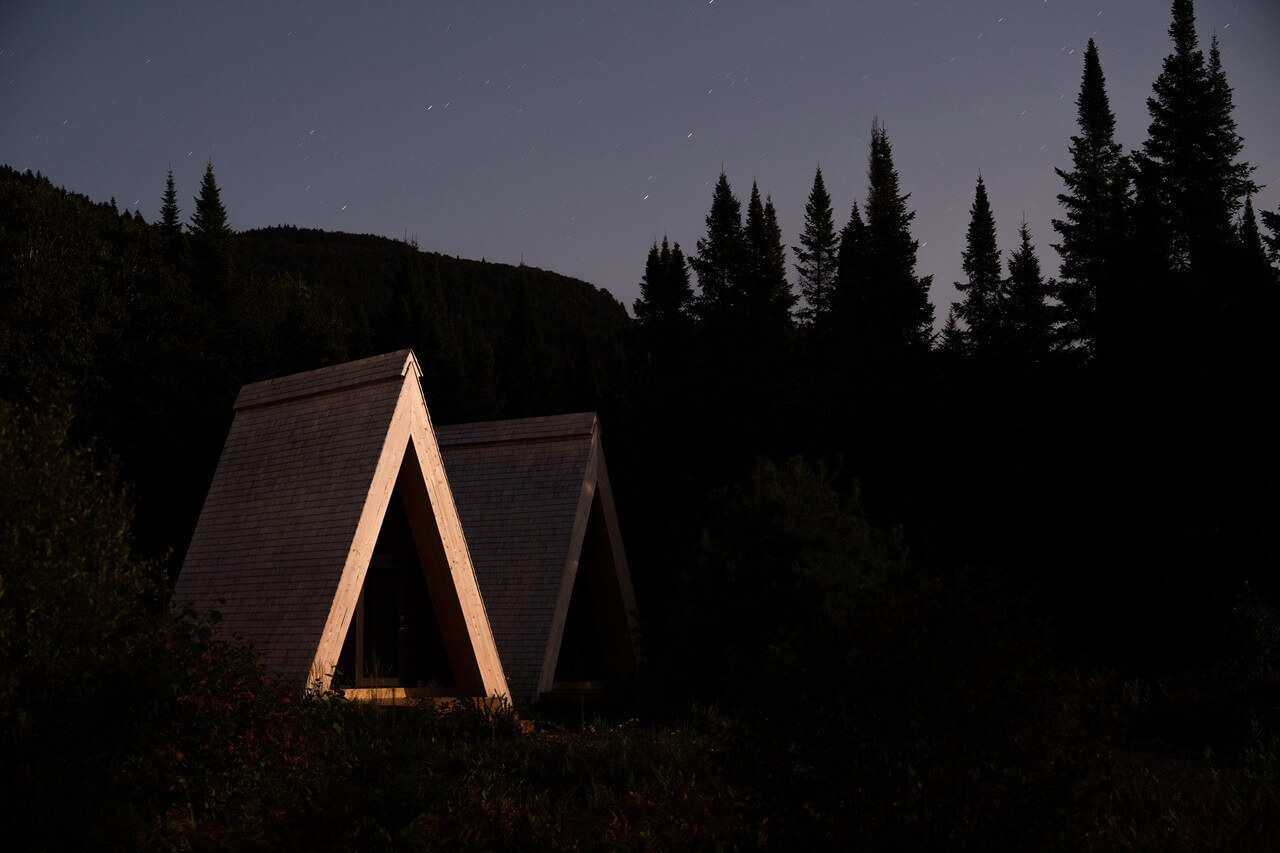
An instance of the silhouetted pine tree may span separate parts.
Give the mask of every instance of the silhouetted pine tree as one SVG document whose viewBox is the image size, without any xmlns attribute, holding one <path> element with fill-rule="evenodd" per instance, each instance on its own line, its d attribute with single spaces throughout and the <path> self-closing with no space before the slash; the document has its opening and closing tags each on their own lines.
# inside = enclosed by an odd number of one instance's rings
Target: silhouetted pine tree
<svg viewBox="0 0 1280 853">
<path fill-rule="evenodd" d="M 211 162 L 208 162 L 203 178 L 200 193 L 195 199 L 196 207 L 191 220 L 190 229 L 194 236 L 220 241 L 230 235 L 227 213 L 220 199 L 220 191 L 216 182 Z"/>
<path fill-rule="evenodd" d="M 640 284 L 640 297 L 633 303 L 641 347 L 652 369 L 665 376 L 668 370 L 684 367 L 692 328 L 693 293 L 685 257 L 678 242 L 671 247 L 665 234 L 660 249 L 656 242 L 652 245 L 647 258 L 644 276 Z"/>
<path fill-rule="evenodd" d="M 634 302 L 634 312 L 638 323 L 642 329 L 657 329 L 670 328 L 687 323 L 693 301 L 693 293 L 690 283 L 685 258 L 678 242 L 672 248 L 669 244 L 668 237 L 664 235 L 660 249 L 656 242 L 652 245 L 646 261 L 645 273 L 640 284 L 640 297 Z"/>
<path fill-rule="evenodd" d="M 767 335 L 772 342 L 776 342 L 789 326 L 794 298 L 786 278 L 785 251 L 771 198 L 762 205 L 757 185 L 753 182 L 744 231 L 745 241 L 745 260 L 742 276 L 740 302 L 743 322 L 752 332 Z"/>
<path fill-rule="evenodd" d="M 858 282 L 865 264 L 865 225 L 856 200 L 851 209 L 849 220 L 840 232 L 836 266 L 836 273 L 831 301 L 832 314 L 842 324 L 847 323 L 852 312 L 853 300 L 852 296 L 858 286 Z"/>
<path fill-rule="evenodd" d="M 1248 199 L 1258 188 L 1251 178 L 1255 167 L 1237 160 L 1243 149 L 1243 140 L 1238 133 L 1234 113 L 1233 89 L 1228 83 L 1222 64 L 1218 38 L 1215 33 L 1212 37 L 1208 63 L 1210 90 L 1210 113 L 1208 125 L 1213 137 L 1213 144 L 1208 153 L 1214 158 L 1216 170 L 1221 174 L 1223 185 L 1215 199 L 1224 206 L 1229 216 L 1240 207 L 1241 198 Z"/>
<path fill-rule="evenodd" d="M 928 410 L 936 396 L 931 384 L 932 367 L 933 309 L 927 295 L 931 278 L 915 274 L 918 243 L 909 232 L 914 213 L 907 208 L 908 195 L 901 192 L 886 130 L 877 120 L 872 126 L 865 219 L 848 253 L 837 257 L 847 272 L 838 278 L 836 301 L 838 308 L 834 372 L 840 384 L 827 389 L 822 400 L 837 421 L 839 447 L 865 487 L 869 506 L 878 507 L 885 520 L 896 522 L 911 514 L 924 496 L 907 485 L 916 478 L 926 476 L 926 448 L 931 420 Z"/>
<path fill-rule="evenodd" d="M 230 245 L 231 233 L 225 208 L 222 203 L 210 161 L 203 177 L 200 193 L 195 199 L 196 204 L 189 228 L 191 235 L 190 247 L 194 279 L 198 291 L 218 305 L 222 305 L 229 299 L 233 278 Z M 232 341 L 225 339 L 226 345 L 233 346 Z"/>
<path fill-rule="evenodd" d="M 862 272 L 865 267 L 865 227 L 858 206 L 854 203 L 847 223 L 840 232 L 825 310 L 814 312 L 815 302 L 809 302 L 809 321 L 798 339 L 803 345 L 799 352 L 803 360 L 803 380 L 795 386 L 802 388 L 804 406 L 795 419 L 807 423 L 805 438 L 806 452 L 816 454 L 828 453 L 835 448 L 845 449 L 856 439 L 849 434 L 848 422 L 858 416 L 853 411 L 864 402 L 851 393 L 833 393 L 834 389 L 857 388 L 862 379 L 858 366 L 862 363 L 853 323 L 855 307 L 853 296 L 862 285 Z M 803 283 L 804 272 L 797 266 Z"/>
<path fill-rule="evenodd" d="M 1115 119 L 1111 110 L 1095 43 L 1091 38 L 1086 49 L 1083 77 L 1077 100 L 1079 134 L 1071 138 L 1069 150 L 1072 160 L 1072 170 L 1055 169 L 1067 189 L 1056 197 L 1065 210 L 1065 219 L 1053 219 L 1053 226 L 1062 241 L 1054 246 L 1062 260 L 1057 296 L 1061 306 L 1061 335 L 1064 345 L 1081 348 L 1087 356 L 1095 353 L 1098 334 L 1099 301 L 1107 301 L 1109 291 L 1122 286 L 1120 270 L 1128 228 L 1127 221 L 1130 193 L 1129 163 L 1114 137 Z"/>
<path fill-rule="evenodd" d="M 799 276 L 799 287 L 806 304 L 799 312 L 800 318 L 814 325 L 822 325 L 827 321 L 832 310 L 833 293 L 836 282 L 837 264 L 840 241 L 834 227 L 830 197 L 825 188 L 820 167 L 818 167 L 805 209 L 804 227 L 800 236 L 800 246 L 794 248 L 798 263 L 794 266 Z"/>
<path fill-rule="evenodd" d="M 1049 287 L 1042 274 L 1041 267 L 1032 245 L 1028 224 L 1024 218 L 1019 229 L 1019 248 L 1012 253 L 1008 263 L 1009 276 L 1006 286 L 1004 317 L 1003 344 L 1004 355 L 1017 365 L 1026 367 L 1044 363 L 1048 356 L 1052 342 L 1052 322 L 1048 305 Z"/>
<path fill-rule="evenodd" d="M 697 254 L 688 260 L 698 276 L 700 292 L 695 304 L 696 313 L 704 323 L 720 324 L 728 316 L 739 293 L 744 262 L 745 244 L 740 203 L 731 190 L 726 174 L 722 171 L 713 193 L 712 206 L 705 220 L 707 229 L 706 236 L 697 241 Z"/>
<path fill-rule="evenodd" d="M 1270 261 L 1267 248 L 1260 232 L 1251 197 L 1247 196 L 1238 227 L 1238 236 L 1242 249 L 1246 266 L 1256 274 L 1265 275 L 1269 273 Z"/>
<path fill-rule="evenodd" d="M 784 304 L 788 321 L 797 298 L 786 277 L 786 253 L 776 211 L 771 195 L 767 195 L 764 207 L 764 215 L 766 239 L 766 251 L 764 255 L 764 279 L 771 284 L 770 291 L 772 302 Z"/>
<path fill-rule="evenodd" d="M 849 331 L 859 346 L 876 356 L 899 360 L 909 355 L 926 352 L 931 345 L 933 309 L 928 297 L 931 276 L 917 276 L 915 270 L 919 243 L 910 234 L 910 224 L 916 214 L 907 208 L 908 194 L 900 193 L 899 178 L 893 162 L 891 146 L 885 128 L 877 120 L 872 127 L 869 160 L 869 184 L 866 205 L 866 216 L 859 267 L 850 296 Z"/>
<path fill-rule="evenodd" d="M 947 318 L 940 333 L 937 348 L 942 354 L 953 357 L 965 356 L 968 349 L 968 341 L 964 330 L 958 323 L 958 305 L 954 302 L 949 309 Z"/>
<path fill-rule="evenodd" d="M 1192 0 L 1174 0 L 1169 33 L 1174 43 L 1174 51 L 1166 57 L 1147 104 L 1152 118 L 1140 160 L 1142 176 L 1138 189 L 1145 194 L 1143 216 L 1159 217 L 1159 246 L 1166 268 L 1180 272 L 1220 262 L 1222 250 L 1234 239 L 1232 220 L 1244 196 L 1257 189 L 1249 177 L 1253 168 L 1237 160 L 1243 143 L 1236 131 L 1230 86 L 1226 82 L 1215 40 L 1208 65 L 1198 45 Z"/>
<path fill-rule="evenodd" d="M 956 289 L 966 297 L 954 311 L 964 321 L 968 330 L 963 333 L 970 340 L 972 352 L 980 357 L 989 356 L 996 341 L 1002 337 L 1005 311 L 1004 285 L 994 219 L 983 179 L 979 174 L 966 237 L 966 247 L 962 254 L 962 267 L 968 281 L 955 283 Z"/>
<path fill-rule="evenodd" d="M 167 241 L 172 242 L 177 240 L 181 233 L 180 212 L 176 199 L 176 191 L 172 168 L 169 168 L 166 180 L 166 188 L 163 195 L 160 216 L 160 232 Z"/>
<path fill-rule="evenodd" d="M 1262 239 L 1267 249 L 1271 263 L 1280 265 L 1280 211 L 1261 211 L 1261 217 L 1262 223 L 1270 233 L 1269 235 L 1262 235 Z"/>
<path fill-rule="evenodd" d="M 779 452 L 793 422 L 792 383 L 788 381 L 791 365 L 794 296 L 786 276 L 786 256 L 775 208 L 770 197 L 762 205 L 758 188 L 753 182 L 745 226 L 747 261 L 743 276 L 742 309 L 734 324 L 739 333 L 726 350 L 735 361 L 739 380 L 737 414 L 750 443 L 748 450 L 754 455 Z"/>
</svg>

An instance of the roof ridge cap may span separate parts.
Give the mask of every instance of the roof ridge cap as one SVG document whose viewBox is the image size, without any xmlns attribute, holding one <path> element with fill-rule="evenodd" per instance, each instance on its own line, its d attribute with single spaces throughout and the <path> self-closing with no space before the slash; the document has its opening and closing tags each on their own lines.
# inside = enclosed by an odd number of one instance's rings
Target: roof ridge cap
<svg viewBox="0 0 1280 853">
<path fill-rule="evenodd" d="M 466 447 L 489 445 L 545 443 L 573 438 L 588 439 L 600 432 L 600 420 L 597 412 L 589 411 L 557 415 L 481 421 L 435 426 L 437 441 L 441 446 Z M 503 433 L 503 429 L 512 430 L 520 425 L 533 426 L 533 422 L 541 422 L 549 428 L 545 431 L 519 430 Z M 470 437 L 459 435 L 451 436 L 450 433 L 462 433 L 469 431 L 481 434 Z"/>
<path fill-rule="evenodd" d="M 400 350 L 244 385 L 238 393 L 232 409 L 238 411 L 361 388 L 371 385 L 401 379 L 412 370 L 416 379 L 420 379 L 422 375 L 421 367 L 412 349 Z"/>
</svg>

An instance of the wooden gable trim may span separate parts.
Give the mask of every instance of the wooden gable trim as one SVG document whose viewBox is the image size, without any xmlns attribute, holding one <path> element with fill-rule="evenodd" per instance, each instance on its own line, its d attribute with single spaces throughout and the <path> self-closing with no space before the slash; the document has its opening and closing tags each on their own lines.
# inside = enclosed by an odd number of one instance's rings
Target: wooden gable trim
<svg viewBox="0 0 1280 853">
<path fill-rule="evenodd" d="M 592 424 L 591 447 L 581 486 L 564 569 L 551 622 L 550 631 L 537 688 L 539 694 L 551 692 L 574 586 L 576 579 L 597 482 L 599 451 L 598 419 Z"/>
<path fill-rule="evenodd" d="M 408 406 L 412 424 L 417 466 L 423 472 L 427 496 L 449 570 L 447 583 L 441 583 L 443 593 L 451 586 L 453 594 L 445 600 L 457 603 L 456 617 L 460 617 L 473 654 L 483 695 L 509 697 L 509 691 L 460 520 L 420 384 L 416 378 L 406 382 L 407 393 L 415 401 Z M 411 489 L 406 495 L 406 511 L 414 497 Z"/>
<path fill-rule="evenodd" d="M 612 566 L 625 620 L 632 667 L 639 661 L 639 651 L 636 641 L 638 633 L 638 615 L 628 565 L 622 543 L 619 525 L 601 443 L 598 417 L 592 424 L 590 452 L 581 490 L 564 571 L 558 594 L 546 651 L 538 683 L 538 694 L 543 697 L 555 691 L 555 676 L 573 592 L 581 562 L 585 539 L 592 513 L 597 504 L 608 541 Z"/>
<path fill-rule="evenodd" d="M 486 696 L 510 697 L 478 586 L 419 382 L 420 367 L 410 351 L 402 369 L 403 382 L 393 414 L 311 668 L 311 683 L 328 689 L 362 589 L 393 490 L 399 482 L 402 486 L 405 506 L 431 594 L 444 597 L 433 601 L 442 619 L 452 663 L 464 665 L 459 686 Z M 431 539 L 438 541 L 439 553 L 432 553 Z M 435 538 L 422 528 L 434 524 Z M 415 476 L 401 477 L 407 466 Z"/>
<path fill-rule="evenodd" d="M 596 449 L 598 458 L 597 475 L 597 489 L 613 561 L 613 565 L 620 593 L 633 660 L 638 663 L 641 656 L 638 643 L 639 631 L 639 619 L 629 567 L 622 541 L 619 523 L 603 451 L 597 440 Z"/>
</svg>

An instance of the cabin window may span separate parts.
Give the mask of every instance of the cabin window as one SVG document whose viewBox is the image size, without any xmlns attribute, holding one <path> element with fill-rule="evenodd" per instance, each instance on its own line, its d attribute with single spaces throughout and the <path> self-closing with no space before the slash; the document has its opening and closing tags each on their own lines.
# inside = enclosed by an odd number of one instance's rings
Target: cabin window
<svg viewBox="0 0 1280 853">
<path fill-rule="evenodd" d="M 428 592 L 424 573 L 412 540 L 407 517 L 397 491 L 393 493 L 339 659 L 334 684 L 339 687 L 401 687 L 454 689 L 456 684 L 437 617 Z"/>
</svg>

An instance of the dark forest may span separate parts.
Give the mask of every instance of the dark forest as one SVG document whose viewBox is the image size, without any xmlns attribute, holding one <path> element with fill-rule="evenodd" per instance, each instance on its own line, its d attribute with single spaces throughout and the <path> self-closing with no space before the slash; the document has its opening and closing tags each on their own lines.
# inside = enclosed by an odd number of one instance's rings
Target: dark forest
<svg viewBox="0 0 1280 853">
<path fill-rule="evenodd" d="M 983 177 L 976 175 L 957 305 L 935 306 L 917 266 L 910 187 L 900 186 L 889 130 L 873 119 L 865 189 L 845 219 L 816 172 L 799 235 L 782 235 L 771 197 L 754 183 L 741 198 L 721 172 L 701 235 L 670 235 L 649 247 L 632 313 L 605 290 L 552 272 L 421 252 L 414 241 L 282 227 L 233 232 L 211 165 L 186 217 L 171 173 L 158 175 L 156 219 L 55 186 L 53 178 L 0 166 L 0 780 L 5 821 L 38 849 L 93 840 L 121 848 L 326 847 L 738 847 L 1272 849 L 1280 845 L 1280 588 L 1274 569 L 1280 473 L 1271 407 L 1280 396 L 1280 211 L 1258 211 L 1217 43 L 1198 44 L 1190 0 L 1177 0 L 1144 144 L 1128 152 L 1117 142 L 1099 47 L 1084 51 L 1076 134 L 1063 141 L 1053 234 L 995 221 Z M 243 384 L 412 346 L 436 424 L 598 410 L 642 620 L 645 672 L 635 696 L 567 719 L 540 719 L 538 709 L 376 712 L 276 684 L 246 650 L 216 634 L 216 614 L 171 611 L 168 601 Z M 996 229 L 1017 228 L 1019 249 L 1001 254 Z"/>
</svg>

